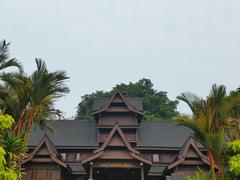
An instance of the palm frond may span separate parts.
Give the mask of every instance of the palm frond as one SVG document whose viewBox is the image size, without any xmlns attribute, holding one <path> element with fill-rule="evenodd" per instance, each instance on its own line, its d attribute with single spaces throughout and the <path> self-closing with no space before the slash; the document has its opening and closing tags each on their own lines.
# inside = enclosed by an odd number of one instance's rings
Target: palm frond
<svg viewBox="0 0 240 180">
<path fill-rule="evenodd" d="M 3 40 L 1 41 L 0 42 L 0 63 L 4 61 L 9 58 L 9 47 L 10 43 L 8 43 L 4 40 Z"/>
<path fill-rule="evenodd" d="M 215 103 L 215 106 L 217 106 L 222 103 L 222 102 L 226 96 L 226 87 L 223 85 L 219 85 L 218 87 L 215 83 L 214 85 L 213 83 L 212 88 L 208 97 L 208 98 L 212 98 L 214 103 Z"/>
<path fill-rule="evenodd" d="M 201 108 L 202 104 L 202 98 L 199 97 L 194 94 L 189 92 L 184 92 L 186 93 L 181 93 L 181 95 L 177 96 L 177 99 L 182 101 L 188 104 L 189 107 L 193 113 L 193 114 L 197 115 L 195 114 L 197 113 L 199 108 Z"/>
<path fill-rule="evenodd" d="M 207 136 L 211 151 L 214 157 L 215 161 L 220 162 L 222 159 L 223 161 L 223 152 L 225 143 L 225 139 L 224 138 L 225 134 L 223 133 L 209 133 Z"/>
<path fill-rule="evenodd" d="M 226 97 L 224 101 L 219 108 L 218 114 L 224 119 L 234 111 L 235 109 L 240 107 L 240 95 L 236 96 L 230 96 Z"/>
<path fill-rule="evenodd" d="M 174 123 L 175 121 L 178 125 L 183 126 L 185 126 L 189 128 L 194 132 L 196 132 L 194 133 L 198 135 L 196 136 L 195 136 L 199 141 L 204 142 L 206 137 L 206 134 L 203 128 L 205 127 L 199 123 L 201 123 L 201 121 L 197 121 L 193 119 L 189 116 L 185 115 L 179 115 L 174 118 Z"/>
<path fill-rule="evenodd" d="M 23 69 L 21 63 L 19 62 L 14 58 L 12 59 L 11 59 L 5 62 L 2 62 L 0 65 L 0 71 L 11 67 L 16 67 L 21 71 L 19 72 L 23 72 Z"/>
<path fill-rule="evenodd" d="M 1 40 L 3 41 L 0 41 L 0 71 L 1 71 L 8 68 L 12 67 L 16 67 L 20 70 L 21 74 L 23 72 L 23 68 L 20 62 L 14 58 L 11 58 L 10 60 L 9 48 L 10 44 L 8 41 L 8 44 L 5 40 Z"/>
</svg>

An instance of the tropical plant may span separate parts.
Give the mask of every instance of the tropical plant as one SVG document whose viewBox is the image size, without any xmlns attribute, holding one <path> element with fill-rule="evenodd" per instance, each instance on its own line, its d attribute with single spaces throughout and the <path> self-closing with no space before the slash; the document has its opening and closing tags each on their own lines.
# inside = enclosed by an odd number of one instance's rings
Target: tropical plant
<svg viewBox="0 0 240 180">
<path fill-rule="evenodd" d="M 4 148 L 6 152 L 5 157 L 6 162 L 6 166 L 10 168 L 14 168 L 17 174 L 19 180 L 21 178 L 23 174 L 23 170 L 20 161 L 26 157 L 26 152 L 27 150 L 21 136 L 14 134 L 15 133 L 10 130 L 8 130 L 3 132 L 2 137 L 1 143 Z"/>
<path fill-rule="evenodd" d="M 9 51 L 9 47 L 10 43 L 8 41 L 8 44 L 5 40 L 1 40 L 3 41 L 0 41 L 0 72 L 4 71 L 4 70 L 9 68 L 12 67 L 17 67 L 21 72 L 22 70 L 22 65 L 14 58 L 10 58 Z"/>
<path fill-rule="evenodd" d="M 230 154 L 229 159 L 228 161 L 230 174 L 233 179 L 239 179 L 240 177 L 240 140 L 238 139 L 230 142 L 228 142 L 228 146 L 229 150 L 228 154 Z"/>
<path fill-rule="evenodd" d="M 187 180 L 209 180 L 213 179 L 212 171 L 204 171 L 200 169 L 198 169 L 198 170 L 194 176 L 189 176 L 188 175 Z M 224 180 L 236 180 L 238 179 L 233 179 L 232 177 L 227 175 L 226 173 L 224 176 Z"/>
<path fill-rule="evenodd" d="M 49 72 L 47 68 L 45 63 L 40 59 L 36 59 L 37 69 L 30 76 L 24 73 L 2 73 L 2 81 L 5 83 L 1 85 L 0 90 L 0 109 L 6 113 L 11 115 L 17 122 L 12 126 L 11 131 L 12 133 L 3 134 L 4 144 L 6 148 L 6 157 L 7 162 L 14 163 L 16 168 L 17 173 L 20 177 L 22 170 L 21 166 L 25 156 L 24 152 L 25 152 L 31 130 L 38 124 L 44 128 L 49 124 L 44 121 L 57 116 L 61 116 L 61 111 L 54 107 L 54 102 L 59 98 L 65 95 L 69 90 L 65 83 L 68 78 L 65 72 L 61 71 Z M 19 152 L 21 149 L 21 153 L 17 156 L 13 156 L 15 152 Z"/>
<path fill-rule="evenodd" d="M 203 171 L 200 169 L 196 172 L 196 175 L 195 176 L 191 176 L 187 177 L 187 180 L 208 180 L 212 179 L 212 173 L 211 172 L 207 172 Z"/>
<path fill-rule="evenodd" d="M 49 124 L 44 121 L 57 116 L 62 116 L 60 111 L 54 107 L 54 102 L 58 99 L 70 91 L 64 82 L 68 79 L 64 71 L 59 71 L 49 72 L 45 63 L 45 62 L 40 59 L 36 59 L 37 69 L 30 75 L 25 74 L 21 65 L 15 58 L 10 58 L 9 51 L 9 45 L 11 45 L 4 40 L 0 42 L 0 81 L 1 79 L 0 88 L 0 112 L 11 116 L 0 114 L 0 180 L 13 180 L 17 178 L 20 179 L 22 175 L 22 167 L 21 169 L 22 162 L 25 157 L 26 148 L 30 132 L 36 125 L 40 125 L 40 127 L 47 127 Z M 16 67 L 19 71 L 10 72 L 5 70 L 11 70 L 11 67 Z M 15 119 L 14 125 L 10 120 Z"/>
<path fill-rule="evenodd" d="M 223 177 L 223 163 L 224 149 L 224 145 L 226 136 L 233 127 L 236 127 L 236 119 L 232 115 L 235 108 L 239 107 L 240 103 L 240 96 L 231 96 L 227 95 L 225 85 L 218 86 L 214 84 L 210 92 L 209 96 L 207 96 L 205 100 L 191 93 L 183 93 L 176 98 L 188 104 L 193 114 L 190 116 L 184 115 L 180 115 L 176 117 L 176 122 L 180 125 L 186 126 L 193 130 L 195 136 L 198 140 L 207 149 L 208 153 L 208 157 L 210 162 L 213 175 L 213 179 L 216 179 L 215 175 L 215 161 L 218 168 L 218 175 L 221 180 Z"/>
<path fill-rule="evenodd" d="M 14 121 L 12 117 L 8 115 L 2 115 L 1 113 L 0 118 L 0 180 L 16 180 L 21 178 L 22 177 L 22 173 L 21 169 L 17 167 L 17 163 L 16 162 L 18 158 L 24 154 L 25 150 L 25 148 L 20 147 L 24 147 L 20 137 L 17 137 L 13 135 L 10 129 L 9 128 L 13 125 Z M 12 137 L 13 136 L 15 137 L 13 138 L 6 138 L 6 136 Z"/>
<path fill-rule="evenodd" d="M 232 141 L 236 139 L 239 139 L 240 137 L 240 107 L 236 107 L 232 113 L 232 117 L 235 118 L 236 125 L 236 129 L 234 129 L 230 132 L 229 136 L 231 140 Z M 230 96 L 239 96 L 240 94 L 240 88 L 237 88 L 237 89 L 230 92 Z"/>
<path fill-rule="evenodd" d="M 25 134 L 25 140 L 27 143 L 28 136 L 33 126 L 45 120 L 50 118 L 54 115 L 61 115 L 61 111 L 54 107 L 54 102 L 59 98 L 65 95 L 69 90 L 65 83 L 68 78 L 65 72 L 61 71 L 49 72 L 47 68 L 45 63 L 40 59 L 36 59 L 37 70 L 33 72 L 33 74 L 29 76 L 25 74 L 21 74 L 17 73 L 13 74 L 3 74 L 2 79 L 5 84 L 0 89 L 0 104 L 1 108 L 5 110 L 5 112 L 12 115 L 16 119 L 16 123 L 13 129 L 18 135 Z"/>
</svg>

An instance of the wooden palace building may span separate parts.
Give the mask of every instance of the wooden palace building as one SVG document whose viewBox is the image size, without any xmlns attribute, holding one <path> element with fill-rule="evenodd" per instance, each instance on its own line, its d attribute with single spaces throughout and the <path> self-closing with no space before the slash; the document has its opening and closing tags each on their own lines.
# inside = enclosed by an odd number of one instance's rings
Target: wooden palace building
<svg viewBox="0 0 240 180">
<path fill-rule="evenodd" d="M 204 150 L 191 136 L 191 131 L 185 127 L 177 126 L 169 120 L 161 121 L 163 122 L 144 121 L 143 116 L 143 106 L 141 98 L 125 97 L 118 91 L 111 97 L 107 97 L 95 98 L 93 106 L 93 121 L 73 120 L 61 120 L 48 122 L 56 125 L 56 129 L 52 132 L 38 128 L 32 132 L 29 143 L 29 153 L 24 162 L 25 174 L 24 180 L 145 180 L 183 180 L 186 176 L 194 174 L 198 168 L 209 169 L 209 163 Z"/>
</svg>

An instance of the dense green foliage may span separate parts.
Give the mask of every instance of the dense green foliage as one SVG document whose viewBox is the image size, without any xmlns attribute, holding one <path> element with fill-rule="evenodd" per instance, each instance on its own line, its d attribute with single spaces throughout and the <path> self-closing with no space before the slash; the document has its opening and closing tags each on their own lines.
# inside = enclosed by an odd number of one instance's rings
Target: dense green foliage
<svg viewBox="0 0 240 180">
<path fill-rule="evenodd" d="M 236 153 L 240 153 L 240 140 L 236 140 L 228 143 L 228 146 L 234 153 L 238 154 Z"/>
<path fill-rule="evenodd" d="M 144 109 L 145 119 L 150 120 L 157 120 L 166 119 L 174 117 L 177 113 L 176 109 L 178 102 L 179 101 L 171 101 L 167 96 L 167 92 L 162 91 L 158 91 L 154 89 L 151 80 L 147 79 L 142 79 L 135 83 L 131 82 L 127 84 L 121 83 L 123 84 L 118 84 L 109 91 L 106 92 L 102 91 L 97 91 L 93 93 L 82 96 L 82 100 L 78 105 L 76 119 L 92 119 L 91 112 L 92 112 L 93 100 L 96 97 L 110 96 L 116 91 L 120 91 L 124 96 L 135 97 L 139 97 L 143 98 L 143 103 Z"/>
<path fill-rule="evenodd" d="M 230 171 L 240 178 L 240 154 L 238 154 L 233 156 L 232 156 L 229 161 L 229 167 Z"/>
<path fill-rule="evenodd" d="M 236 179 L 240 179 L 240 140 L 235 140 L 233 141 L 228 143 L 228 147 L 230 150 L 229 154 L 231 154 L 229 158 L 229 162 L 228 160 L 229 166 L 229 170 L 231 174 L 230 174 L 232 178 Z"/>
<path fill-rule="evenodd" d="M 0 128 L 5 129 L 10 128 L 14 121 L 12 117 L 8 115 L 4 115 L 0 114 Z"/>
<path fill-rule="evenodd" d="M 3 134 L 5 130 L 11 127 L 14 121 L 12 117 L 7 115 L 0 115 L 0 135 L 1 139 L 0 144 L 0 180 L 16 180 L 17 178 L 17 173 L 14 165 L 10 166 L 10 167 L 8 166 L 9 162 L 9 161 L 6 160 L 6 157 L 8 153 L 4 146 L 5 139 L 3 138 Z"/>
<path fill-rule="evenodd" d="M 19 159 L 23 159 L 25 155 L 26 150 L 25 146 L 22 141 L 22 138 L 14 133 L 12 130 L 14 124 L 14 120 L 11 116 L 2 114 L 5 109 L 1 106 L 5 103 L 2 101 L 0 101 L 1 108 L 0 109 L 0 180 L 10 180 L 21 179 L 23 174 L 21 166 L 18 162 L 19 162 Z M 11 58 L 9 52 L 9 47 L 10 43 L 8 43 L 4 40 L 0 42 L 0 81 L 4 75 L 4 74 L 8 74 L 10 75 L 14 72 L 10 70 L 19 70 L 17 71 L 20 75 L 23 71 L 21 64 L 14 58 Z M 0 88 L 3 93 L 2 96 L 4 93 L 4 88 L 2 88 L 2 83 Z"/>
</svg>

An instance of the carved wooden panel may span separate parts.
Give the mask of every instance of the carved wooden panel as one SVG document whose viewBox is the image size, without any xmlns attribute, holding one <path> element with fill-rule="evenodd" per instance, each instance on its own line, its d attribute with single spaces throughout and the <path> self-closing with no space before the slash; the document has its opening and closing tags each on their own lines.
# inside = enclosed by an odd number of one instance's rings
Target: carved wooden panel
<svg viewBox="0 0 240 180">
<path fill-rule="evenodd" d="M 71 162 L 76 161 L 76 153 L 72 152 L 68 152 L 66 156 L 66 161 Z"/>
<path fill-rule="evenodd" d="M 127 160 L 132 159 L 132 157 L 128 151 L 114 150 L 108 150 L 104 152 L 104 155 L 100 158 L 103 159 L 113 159 L 118 160 L 116 159 L 120 160 L 127 159 Z"/>
<path fill-rule="evenodd" d="M 104 162 L 96 162 L 93 167 L 96 168 L 140 168 L 140 165 L 138 163 L 132 162 L 126 162 L 128 161 L 124 162 L 125 161 L 121 162 L 111 161 L 108 161 Z"/>
</svg>

